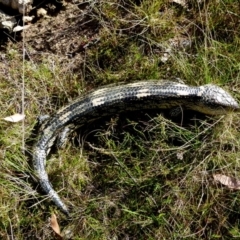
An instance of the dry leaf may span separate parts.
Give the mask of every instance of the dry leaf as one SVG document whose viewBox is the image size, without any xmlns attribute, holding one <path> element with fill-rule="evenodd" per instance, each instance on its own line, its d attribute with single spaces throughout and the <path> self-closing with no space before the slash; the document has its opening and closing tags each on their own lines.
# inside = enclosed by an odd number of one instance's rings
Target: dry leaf
<svg viewBox="0 0 240 240">
<path fill-rule="evenodd" d="M 59 240 L 63 239 L 60 233 L 60 229 L 59 225 L 57 221 L 57 218 L 55 214 L 52 214 L 50 221 L 50 223 L 51 227 L 58 237 Z"/>
<path fill-rule="evenodd" d="M 226 186 L 231 189 L 236 189 L 240 190 L 240 181 L 232 177 L 229 177 L 225 175 L 219 174 L 214 174 L 213 177 L 215 181 L 219 181 L 222 184 Z"/>
<path fill-rule="evenodd" d="M 16 114 L 3 118 L 5 121 L 13 122 L 17 122 L 22 121 L 25 117 L 25 115 L 21 114 Z"/>
</svg>

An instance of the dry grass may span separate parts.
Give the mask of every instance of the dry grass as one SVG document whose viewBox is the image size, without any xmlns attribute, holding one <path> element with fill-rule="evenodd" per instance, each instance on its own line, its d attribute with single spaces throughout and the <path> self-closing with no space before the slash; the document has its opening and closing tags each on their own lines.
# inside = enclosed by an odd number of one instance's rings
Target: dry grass
<svg viewBox="0 0 240 240">
<path fill-rule="evenodd" d="M 0 79 L 0 100 L 1 118 L 21 111 L 22 71 L 24 63 L 25 87 L 25 106 L 26 119 L 23 129 L 21 123 L 12 124 L 1 120 L 0 133 L 0 158 L 1 162 L 0 183 L 0 239 L 56 239 L 48 222 L 52 212 L 56 213 L 64 239 L 231 239 L 240 237 L 239 208 L 240 191 L 232 190 L 213 181 L 213 174 L 222 174 L 239 179 L 240 123 L 238 114 L 231 114 L 221 117 L 211 118 L 195 113 L 185 113 L 178 118 L 170 119 L 167 112 L 140 112 L 132 114 L 123 114 L 100 120 L 75 133 L 65 148 L 53 153 L 47 164 L 48 171 L 51 182 L 62 198 L 72 208 L 73 218 L 68 220 L 43 196 L 32 173 L 30 156 L 34 137 L 32 130 L 39 115 L 54 113 L 59 108 L 84 92 L 106 84 L 147 79 L 172 79 L 181 78 L 188 84 L 199 85 L 211 82 L 222 86 L 239 100 L 240 44 L 239 10 L 238 3 L 234 1 L 211 1 L 200 5 L 194 4 L 187 10 L 176 4 L 163 0 L 145 0 L 140 1 L 116 0 L 112 1 L 92 1 L 85 4 L 66 2 L 64 7 L 49 0 L 44 6 L 51 18 L 38 19 L 26 34 L 27 61 L 22 62 L 21 39 L 16 42 L 9 41 L 1 46 Z M 22 144 L 23 130 L 25 136 L 26 152 L 22 152 Z M 191 45 L 187 47 L 180 46 L 183 40 L 190 41 Z M 161 61 L 164 53 L 168 53 L 166 62 Z M 173 40 L 178 43 L 168 51 Z"/>
</svg>

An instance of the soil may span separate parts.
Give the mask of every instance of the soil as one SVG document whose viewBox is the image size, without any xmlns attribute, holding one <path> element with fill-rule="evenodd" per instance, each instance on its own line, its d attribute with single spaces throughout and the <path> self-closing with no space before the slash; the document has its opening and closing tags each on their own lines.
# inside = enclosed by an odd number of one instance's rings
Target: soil
<svg viewBox="0 0 240 240">
<path fill-rule="evenodd" d="M 70 1 L 66 2 L 60 1 L 44 1 L 39 6 L 33 5 L 33 9 L 27 16 L 33 16 L 33 19 L 31 23 L 25 23 L 30 26 L 24 31 L 13 33 L 8 32 L 5 30 L 1 30 L 0 35 L 0 50 L 6 49 L 6 46 L 14 44 L 21 52 L 23 39 L 29 56 L 35 61 L 42 59 L 42 56 L 48 54 L 57 54 L 63 61 L 67 58 L 76 58 L 79 60 L 81 53 L 91 44 L 98 41 L 98 34 L 100 27 L 99 22 L 92 18 L 91 13 L 92 15 L 93 10 L 88 2 L 84 3 L 83 1 Z M 16 17 L 19 25 L 22 25 L 22 16 L 17 15 Z"/>
</svg>

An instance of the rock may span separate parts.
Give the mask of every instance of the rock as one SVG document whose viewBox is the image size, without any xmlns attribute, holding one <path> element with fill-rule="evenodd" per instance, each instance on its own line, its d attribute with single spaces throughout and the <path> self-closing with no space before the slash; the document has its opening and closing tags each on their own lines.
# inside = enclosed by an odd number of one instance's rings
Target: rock
<svg viewBox="0 0 240 240">
<path fill-rule="evenodd" d="M 12 31 L 13 28 L 16 23 L 16 21 L 15 17 L 11 16 L 6 14 L 0 10 L 0 28 L 10 30 L 8 31 Z"/>
<path fill-rule="evenodd" d="M 6 6 L 18 11 L 20 13 L 25 15 L 26 14 L 32 9 L 32 6 L 33 0 L 0 0 L 0 3 Z M 8 29 L 11 32 L 16 24 L 16 20 L 14 16 L 11 16 L 7 14 L 0 10 L 0 28 L 4 29 Z M 19 31 L 19 29 L 16 30 Z"/>
<path fill-rule="evenodd" d="M 11 8 L 15 10 L 19 10 L 17 11 L 22 14 L 25 13 L 25 14 L 29 12 L 32 8 L 32 6 L 33 0 L 0 0 L 0 4 L 1 2 L 2 4 Z"/>
</svg>

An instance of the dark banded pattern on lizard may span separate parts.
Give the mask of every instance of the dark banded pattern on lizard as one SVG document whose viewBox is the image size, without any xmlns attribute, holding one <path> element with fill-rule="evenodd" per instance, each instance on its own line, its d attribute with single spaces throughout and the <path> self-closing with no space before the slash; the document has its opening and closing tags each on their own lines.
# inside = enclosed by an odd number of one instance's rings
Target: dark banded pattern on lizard
<svg viewBox="0 0 240 240">
<path fill-rule="evenodd" d="M 64 214 L 69 215 L 68 209 L 50 183 L 45 168 L 47 156 L 57 136 L 63 129 L 69 125 L 76 125 L 76 127 L 80 127 L 89 122 L 105 116 L 127 111 L 132 111 L 148 109 L 170 109 L 175 107 L 179 107 L 196 111 L 209 115 L 220 115 L 225 114 L 230 111 L 239 111 L 240 108 L 237 102 L 225 91 L 221 88 L 214 85 L 205 85 L 197 87 L 190 86 L 177 82 L 148 80 L 150 81 L 141 81 L 124 85 L 114 86 L 109 86 L 96 90 L 77 99 L 61 109 L 54 115 L 47 120 L 33 149 L 33 167 L 39 181 L 40 186 L 49 197 L 59 208 Z"/>
</svg>

